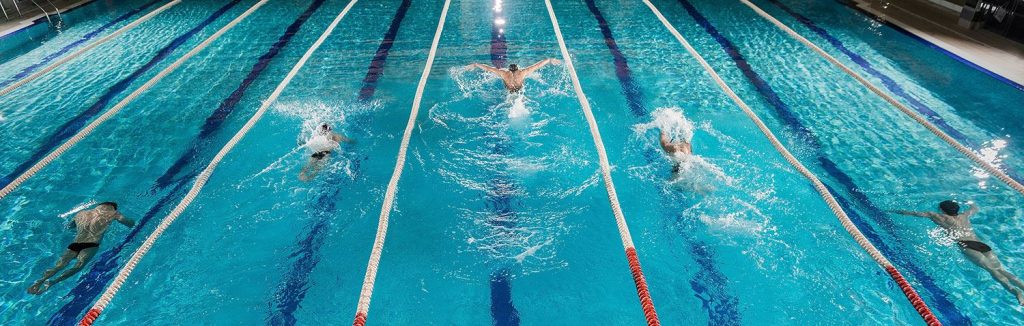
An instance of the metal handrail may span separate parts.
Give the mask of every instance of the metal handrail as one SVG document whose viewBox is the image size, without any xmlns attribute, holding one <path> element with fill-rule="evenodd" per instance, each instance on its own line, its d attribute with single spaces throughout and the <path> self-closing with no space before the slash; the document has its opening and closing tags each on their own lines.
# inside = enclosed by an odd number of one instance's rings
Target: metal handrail
<svg viewBox="0 0 1024 326">
<path fill-rule="evenodd" d="M 15 8 L 18 13 L 19 17 L 23 17 L 23 13 L 20 10 L 20 6 L 18 6 L 18 2 L 17 0 L 13 0 L 12 3 L 14 4 Z"/>
<path fill-rule="evenodd" d="M 63 21 L 59 8 L 53 4 L 50 0 L 45 0 L 54 8 L 59 20 L 62 22 L 64 22 Z"/>
<path fill-rule="evenodd" d="M 46 10 L 41 7 L 35 0 L 31 0 L 32 3 L 43 12 L 46 18 L 51 25 L 53 24 L 52 20 L 51 20 L 49 15 L 46 11 Z"/>
</svg>

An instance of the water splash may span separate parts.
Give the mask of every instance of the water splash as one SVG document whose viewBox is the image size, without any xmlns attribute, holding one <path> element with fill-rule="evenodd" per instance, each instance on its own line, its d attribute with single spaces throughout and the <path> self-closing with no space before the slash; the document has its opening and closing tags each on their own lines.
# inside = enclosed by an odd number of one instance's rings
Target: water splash
<svg viewBox="0 0 1024 326">
<path fill-rule="evenodd" d="M 684 117 L 682 109 L 678 107 L 666 107 L 657 109 L 651 113 L 652 121 L 645 123 L 634 125 L 634 131 L 641 136 L 651 129 L 658 129 L 667 133 L 670 139 L 691 142 L 694 132 L 694 125 L 691 121 Z"/>
<path fill-rule="evenodd" d="M 83 210 L 96 204 L 98 203 L 94 200 L 90 200 L 86 202 L 78 205 L 66 212 L 58 215 L 59 218 L 63 219 L 75 214 Z"/>
</svg>

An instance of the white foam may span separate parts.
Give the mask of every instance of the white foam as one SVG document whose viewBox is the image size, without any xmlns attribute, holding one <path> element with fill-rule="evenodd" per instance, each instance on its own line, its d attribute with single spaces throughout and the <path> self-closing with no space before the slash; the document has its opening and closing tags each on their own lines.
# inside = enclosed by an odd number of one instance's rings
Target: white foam
<svg viewBox="0 0 1024 326">
<path fill-rule="evenodd" d="M 657 109 L 651 113 L 652 121 L 634 126 L 634 131 L 639 135 L 645 134 L 648 130 L 656 128 L 667 133 L 671 139 L 678 140 L 691 141 L 693 137 L 694 126 L 692 122 L 684 117 L 682 109 L 678 107 L 666 107 Z"/>
</svg>

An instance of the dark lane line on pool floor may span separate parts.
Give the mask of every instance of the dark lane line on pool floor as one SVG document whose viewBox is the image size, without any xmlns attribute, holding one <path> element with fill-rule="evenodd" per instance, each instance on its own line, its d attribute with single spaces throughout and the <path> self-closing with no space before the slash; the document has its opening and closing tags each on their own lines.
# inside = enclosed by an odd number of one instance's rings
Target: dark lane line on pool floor
<svg viewBox="0 0 1024 326">
<path fill-rule="evenodd" d="M 96 37 L 101 33 L 115 25 L 122 22 L 143 11 L 157 3 L 165 0 L 153 0 L 116 18 L 110 22 L 80 37 L 79 39 L 44 57 L 38 62 L 31 65 L 23 69 L 18 73 L 4 81 L 0 83 L 0 89 L 4 88 L 17 81 L 31 74 L 40 68 L 47 65 L 73 49 L 78 47 L 84 43 Z"/>
<path fill-rule="evenodd" d="M 492 176 L 488 183 L 490 188 L 485 197 L 486 207 L 495 214 L 488 222 L 492 227 L 510 229 L 516 225 L 516 211 L 513 207 L 513 195 L 517 190 L 517 186 L 506 173 L 499 171 Z M 503 266 L 493 270 L 489 278 L 491 313 L 494 326 L 518 326 L 520 322 L 519 312 L 515 307 L 512 296 L 512 285 L 511 274 L 509 266 Z M 491 25 L 490 56 L 493 67 L 504 68 L 507 63 L 508 53 L 508 46 L 503 28 L 496 23 L 500 19 L 505 21 L 504 9 L 491 10 L 493 18 Z M 491 154 L 501 157 L 508 157 L 511 147 L 508 139 L 497 134 L 501 131 L 495 130 L 487 145 L 491 150 Z M 496 6 L 500 6 L 501 0 L 495 0 Z"/>
<path fill-rule="evenodd" d="M 192 164 L 198 163 L 203 149 L 207 149 L 212 142 L 211 137 L 222 127 L 224 122 L 237 105 L 248 89 L 269 65 L 270 61 L 276 57 L 298 32 L 314 11 L 322 5 L 325 0 L 315 0 L 285 31 L 271 47 L 257 61 L 238 87 L 206 121 L 200 133 L 189 148 L 164 175 L 173 175 L 184 166 L 192 165 L 192 169 L 184 176 L 172 182 L 160 184 L 159 179 L 152 190 L 163 190 L 173 185 L 171 189 L 163 196 L 139 219 L 138 223 L 118 245 L 100 254 L 87 274 L 83 275 L 78 284 L 65 296 L 73 298 L 48 320 L 50 325 L 68 325 L 75 324 L 83 313 L 103 290 L 106 284 L 117 275 L 120 265 L 120 254 L 142 230 L 146 224 L 168 205 L 175 202 L 183 196 L 187 187 L 200 171 L 201 167 Z M 235 1 L 222 8 L 221 14 L 239 1 Z"/>
<path fill-rule="evenodd" d="M 689 283 L 697 298 L 703 302 L 703 309 L 708 313 L 709 325 L 742 325 L 742 318 L 738 310 L 738 298 L 730 294 L 728 287 L 728 278 L 717 268 L 715 253 L 708 244 L 697 239 L 681 227 L 681 217 L 671 209 L 666 209 L 664 205 L 674 200 L 666 197 L 665 192 L 660 193 L 662 216 L 670 220 L 694 257 L 700 268 Z M 587 6 L 597 22 L 603 36 L 605 44 L 613 58 L 616 75 L 629 108 L 635 118 L 640 119 L 648 117 L 649 110 L 645 107 L 647 102 L 642 89 L 633 78 L 627 59 L 621 51 L 607 22 L 594 0 L 584 0 Z M 660 155 L 654 150 L 649 149 L 643 152 L 648 164 L 656 161 Z"/>
<path fill-rule="evenodd" d="M 393 45 L 398 32 L 411 4 L 411 0 L 403 0 L 396 13 L 393 17 L 390 25 L 379 46 L 363 80 L 363 85 L 359 93 L 359 100 L 365 102 L 372 98 L 376 90 L 378 80 L 383 76 L 385 66 L 389 52 Z"/>
<path fill-rule="evenodd" d="M 735 45 L 725 37 L 687 0 L 677 0 L 683 7 L 687 14 L 713 38 L 762 97 L 774 111 L 777 117 L 807 146 L 811 147 L 820 167 L 835 181 L 842 185 L 858 204 L 868 212 L 869 217 L 888 231 L 893 239 L 896 248 L 908 248 L 898 236 L 898 230 L 887 217 L 886 213 L 870 200 L 853 181 L 851 177 L 839 169 L 837 165 L 822 152 L 821 145 L 815 134 L 797 118 L 793 111 L 781 99 L 768 83 L 751 67 Z M 887 256 L 893 258 L 900 267 L 910 272 L 921 284 L 933 302 L 931 306 L 943 316 L 943 323 L 955 325 L 970 324 L 971 320 L 959 310 L 949 298 L 949 294 L 938 286 L 932 277 L 912 261 L 912 257 L 904 251 L 896 250 L 880 237 L 877 231 L 859 214 L 852 208 L 851 202 L 829 186 L 830 191 L 839 202 L 855 224 L 874 245 Z"/>
<path fill-rule="evenodd" d="M 117 96 L 126 90 L 133 82 L 166 58 L 193 36 L 222 16 L 230 9 L 236 5 L 242 0 L 232 0 L 192 29 L 174 39 L 147 62 L 129 75 L 112 86 L 92 105 L 71 120 L 65 123 L 46 139 L 44 143 L 27 159 L 0 180 L 0 187 L 4 187 L 31 167 L 79 131 Z"/>
<path fill-rule="evenodd" d="M 362 176 L 361 171 L 362 162 L 370 159 L 367 155 L 353 157 L 348 168 L 351 172 L 351 178 L 342 171 L 335 169 L 329 172 L 328 179 L 321 183 L 322 188 L 317 194 L 314 201 L 308 203 L 312 224 L 308 227 L 309 232 L 300 238 L 289 258 L 297 257 L 268 304 L 270 312 L 267 318 L 267 325 L 294 325 L 298 322 L 294 314 L 300 308 L 309 288 L 311 274 L 321 259 L 320 250 L 331 228 L 338 201 L 343 189 L 352 185 L 356 179 Z M 368 105 L 375 94 L 379 79 L 384 75 L 391 49 L 411 4 L 412 0 L 402 0 L 368 67 L 360 89 L 358 98 L 362 104 Z M 366 114 L 355 117 L 351 125 L 358 126 L 370 126 L 372 115 Z M 342 151 L 343 155 L 351 155 L 357 151 Z"/>
<path fill-rule="evenodd" d="M 907 101 L 916 111 L 947 134 L 962 144 L 972 149 L 976 152 L 985 148 L 975 141 L 954 127 L 948 124 L 941 115 L 911 95 L 891 77 L 875 68 L 867 59 L 851 50 L 840 40 L 805 16 L 801 15 L 777 0 L 765 0 L 775 5 L 826 41 L 871 75 L 879 79 L 886 89 Z M 1022 182 L 1016 171 L 1007 165 L 1003 165 L 1003 170 L 1015 180 Z"/>
</svg>

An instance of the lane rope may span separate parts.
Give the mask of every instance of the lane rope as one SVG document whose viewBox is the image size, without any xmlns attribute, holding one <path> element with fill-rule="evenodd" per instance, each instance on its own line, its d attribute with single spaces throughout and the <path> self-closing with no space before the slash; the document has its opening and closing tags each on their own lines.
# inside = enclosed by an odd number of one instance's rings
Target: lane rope
<svg viewBox="0 0 1024 326">
<path fill-rule="evenodd" d="M 918 294 L 891 262 L 869 241 L 853 223 L 837 201 L 818 177 L 797 160 L 766 125 L 742 99 L 733 91 L 707 62 L 676 29 L 649 0 L 642 0 L 646 4 L 668 30 L 679 42 L 700 64 L 715 82 L 732 100 L 752 120 L 780 154 L 807 179 L 811 182 L 816 190 L 839 220 L 843 227 L 854 239 L 890 276 L 895 281 L 914 308 L 929 326 L 940 326 L 941 324 Z"/>
<path fill-rule="evenodd" d="M 937 127 L 925 118 L 882 90 L 810 41 L 748 0 L 739 0 L 758 14 L 809 48 L 853 78 L 865 87 L 898 109 L 937 136 L 990 174 L 1002 181 L 1019 193 L 1024 195 L 1024 186 L 1003 171 L 993 165 Z"/>
<path fill-rule="evenodd" d="M 122 27 L 110 34 L 66 56 L 42 69 L 35 72 L 0 90 L 0 97 L 1 97 L 55 69 L 63 64 L 72 60 L 98 46 L 122 34 L 168 9 L 180 3 L 182 0 L 173 0 L 128 24 Z"/>
<path fill-rule="evenodd" d="M 177 205 L 161 222 L 134 253 L 112 282 L 81 321 L 79 326 L 90 326 L 103 311 L 118 292 L 141 259 L 146 255 L 155 242 L 162 234 L 191 203 L 199 194 L 216 168 L 226 156 L 246 135 L 255 124 L 259 121 L 269 108 L 277 99 L 313 54 L 324 42 L 358 0 L 352 0 L 337 16 L 328 27 L 293 67 L 268 98 L 262 102 L 261 106 L 247 122 L 225 145 L 197 177 L 195 183 L 189 191 Z M 247 11 L 244 15 L 249 14 L 268 0 L 262 0 Z"/>
<path fill-rule="evenodd" d="M 188 60 L 203 50 L 267 2 L 267 0 L 261 0 L 205 40 L 152 78 L 97 118 L 39 161 L 0 190 L 0 200 L 8 195 L 24 182 L 33 176 L 93 132 L 98 127 L 116 114 L 142 94 L 148 90 L 166 76 L 173 72 Z"/>
<path fill-rule="evenodd" d="M 550 0 L 544 0 L 546 5 L 556 38 L 559 44 L 560 50 L 571 78 L 572 84 L 584 114 L 599 157 L 600 168 L 604 184 L 622 243 L 625 249 L 628 263 L 638 294 L 646 321 L 649 326 L 660 325 L 658 317 L 649 292 L 648 286 L 643 274 L 633 241 L 618 199 L 611 175 L 611 168 L 596 121 L 590 105 L 582 88 L 577 74 L 561 32 L 558 21 L 552 6 Z"/>
<path fill-rule="evenodd" d="M 400 145 L 393 173 L 387 187 L 381 209 L 376 234 L 364 278 L 353 323 L 354 326 L 364 326 L 367 320 L 369 308 L 381 257 L 388 229 L 389 219 L 397 191 L 398 183 L 402 174 L 410 141 L 415 125 L 427 81 L 431 71 L 445 23 L 451 0 L 445 0 L 425 65 L 418 84 L 407 124 Z"/>
</svg>

